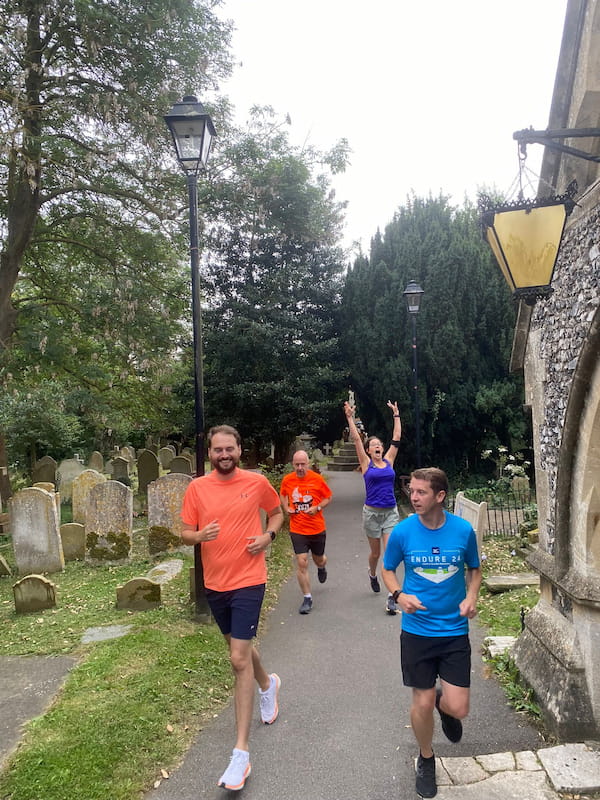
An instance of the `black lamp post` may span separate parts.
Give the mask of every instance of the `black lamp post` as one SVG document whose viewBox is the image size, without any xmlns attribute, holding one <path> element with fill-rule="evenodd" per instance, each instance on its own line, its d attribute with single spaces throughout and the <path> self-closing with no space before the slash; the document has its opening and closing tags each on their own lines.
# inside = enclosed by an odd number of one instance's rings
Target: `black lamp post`
<svg viewBox="0 0 600 800">
<path fill-rule="evenodd" d="M 416 465 L 418 469 L 421 465 L 420 440 L 420 416 L 418 386 L 416 323 L 416 317 L 420 309 L 421 298 L 424 292 L 420 285 L 411 280 L 403 293 L 405 298 L 408 312 L 411 318 L 412 326 L 413 373 L 414 398 L 415 406 L 416 451 Z"/>
<path fill-rule="evenodd" d="M 204 432 L 203 361 L 201 304 L 199 272 L 198 226 L 197 180 L 198 172 L 206 169 L 211 144 L 216 132 L 210 116 L 194 95 L 187 95 L 163 117 L 172 135 L 178 160 L 186 175 L 189 201 L 190 253 L 191 272 L 195 391 L 195 435 L 196 477 L 204 475 L 204 461 L 205 455 Z M 196 616 L 201 617 L 211 616 L 205 596 L 200 544 L 194 547 L 195 569 L 194 573 Z"/>
</svg>

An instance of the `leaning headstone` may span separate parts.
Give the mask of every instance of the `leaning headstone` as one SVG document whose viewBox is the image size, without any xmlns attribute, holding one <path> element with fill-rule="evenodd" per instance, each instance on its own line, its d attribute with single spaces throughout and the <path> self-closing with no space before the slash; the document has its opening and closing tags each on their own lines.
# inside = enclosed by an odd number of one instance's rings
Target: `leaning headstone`
<svg viewBox="0 0 600 800">
<path fill-rule="evenodd" d="M 96 471 L 103 474 L 104 468 L 104 460 L 102 454 L 96 450 L 92 452 L 88 461 L 88 468 Z"/>
<path fill-rule="evenodd" d="M 94 470 L 90 469 L 86 469 L 72 481 L 72 518 L 74 522 L 85 524 L 89 491 L 97 484 L 106 481 L 105 476 Z"/>
<path fill-rule="evenodd" d="M 11 524 L 13 545 L 18 574 L 25 575 L 31 573 L 52 573 L 64 570 L 64 558 L 59 530 L 59 521 L 54 496 L 41 488 L 30 487 L 20 491 L 11 498 L 10 504 Z"/>
<path fill-rule="evenodd" d="M 161 585 L 147 578 L 135 578 L 128 581 L 125 585 L 117 587 L 117 601 L 116 605 L 117 609 L 148 610 L 159 607 L 161 603 Z"/>
<path fill-rule="evenodd" d="M 168 552 L 181 546 L 181 533 L 183 525 L 180 515 L 184 493 L 192 479 L 190 476 L 179 473 L 172 473 L 159 478 L 148 486 L 148 520 L 149 536 L 148 545 L 150 554 Z"/>
<path fill-rule="evenodd" d="M 155 453 L 145 449 L 140 451 L 137 462 L 138 478 L 138 494 L 146 493 L 147 488 L 150 483 L 158 478 L 160 473 L 160 463 Z"/>
<path fill-rule="evenodd" d="M 59 487 L 63 501 L 70 501 L 72 493 L 72 481 L 85 470 L 85 466 L 78 460 L 73 458 L 64 460 L 59 464 L 57 473 L 59 481 Z"/>
<path fill-rule="evenodd" d="M 175 456 L 172 447 L 161 447 L 158 452 L 158 457 L 161 465 L 164 469 L 168 469 L 171 462 Z"/>
<path fill-rule="evenodd" d="M 54 498 L 60 520 L 60 509 L 61 497 L 60 493 L 55 491 L 54 483 L 46 482 L 38 482 L 33 484 L 34 488 L 39 488 L 43 489 L 51 494 Z"/>
<path fill-rule="evenodd" d="M 45 456 L 35 462 L 32 475 L 33 483 L 44 482 L 49 482 L 53 484 L 56 489 L 57 483 L 57 462 L 50 456 Z"/>
<path fill-rule="evenodd" d="M 4 577 L 11 576 L 12 572 L 8 563 L 2 555 L 0 555 L 0 577 Z"/>
<path fill-rule="evenodd" d="M 86 559 L 93 562 L 120 563 L 128 560 L 131 551 L 133 514 L 133 493 L 128 487 L 117 481 L 111 480 L 93 486 L 88 495 L 88 507 L 85 524 L 86 538 Z"/>
<path fill-rule="evenodd" d="M 49 580 L 42 575 L 34 574 L 26 576 L 13 585 L 13 590 L 16 614 L 43 610 L 56 607 L 56 596 L 55 585 Z"/>
<path fill-rule="evenodd" d="M 178 473 L 186 475 L 192 475 L 192 463 L 190 458 L 186 456 L 177 456 L 173 458 L 169 466 L 170 473 Z"/>
<path fill-rule="evenodd" d="M 183 566 L 183 561 L 180 559 L 170 559 L 172 560 L 162 562 L 156 565 L 147 573 L 146 578 L 162 585 L 167 583 L 181 573 Z"/>
<path fill-rule="evenodd" d="M 60 526 L 60 534 L 62 543 L 65 562 L 84 560 L 86 550 L 85 543 L 86 539 L 85 534 L 85 525 L 76 522 L 71 523 L 66 523 Z"/>
</svg>

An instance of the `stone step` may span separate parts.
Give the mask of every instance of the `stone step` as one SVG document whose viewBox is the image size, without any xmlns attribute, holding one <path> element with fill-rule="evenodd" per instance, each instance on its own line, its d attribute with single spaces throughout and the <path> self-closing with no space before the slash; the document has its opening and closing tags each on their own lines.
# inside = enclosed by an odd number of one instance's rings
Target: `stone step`
<svg viewBox="0 0 600 800">
<path fill-rule="evenodd" d="M 516 574 L 497 575 L 489 576 L 484 579 L 484 586 L 492 593 L 499 593 L 516 588 L 521 588 L 527 586 L 539 586 L 540 580 L 539 575 L 534 573 L 514 573 Z"/>
<path fill-rule="evenodd" d="M 354 464 L 350 463 L 335 463 L 329 462 L 326 468 L 330 471 L 352 471 L 358 468 L 359 466 L 358 462 Z"/>
</svg>

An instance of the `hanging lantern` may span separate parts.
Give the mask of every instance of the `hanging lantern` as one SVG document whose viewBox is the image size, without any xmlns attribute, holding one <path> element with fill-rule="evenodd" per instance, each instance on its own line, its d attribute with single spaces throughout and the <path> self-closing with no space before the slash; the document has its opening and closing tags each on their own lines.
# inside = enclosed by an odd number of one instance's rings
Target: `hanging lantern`
<svg viewBox="0 0 600 800">
<path fill-rule="evenodd" d="M 563 195 L 531 200 L 519 200 L 498 204 L 483 194 L 479 201 L 480 217 L 484 235 L 490 246 L 515 299 L 521 299 L 533 306 L 537 299 L 549 296 L 553 291 L 551 283 L 567 218 L 575 206 L 573 198 L 577 191 L 577 184 L 574 180 Z"/>
</svg>

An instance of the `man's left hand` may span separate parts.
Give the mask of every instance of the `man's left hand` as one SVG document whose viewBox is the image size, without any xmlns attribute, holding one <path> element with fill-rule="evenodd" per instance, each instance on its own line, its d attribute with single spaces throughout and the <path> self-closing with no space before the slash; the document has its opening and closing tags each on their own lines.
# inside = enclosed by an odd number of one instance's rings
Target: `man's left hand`
<svg viewBox="0 0 600 800">
<path fill-rule="evenodd" d="M 264 533 L 259 536 L 253 537 L 247 537 L 248 544 L 247 549 L 250 554 L 255 555 L 265 550 L 271 542 L 271 537 L 269 533 Z"/>
</svg>

